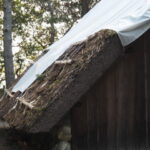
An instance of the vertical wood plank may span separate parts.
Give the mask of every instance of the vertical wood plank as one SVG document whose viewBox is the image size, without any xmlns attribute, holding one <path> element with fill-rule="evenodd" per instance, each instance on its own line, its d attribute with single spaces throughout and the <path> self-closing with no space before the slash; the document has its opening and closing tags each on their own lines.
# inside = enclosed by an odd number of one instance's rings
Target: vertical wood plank
<svg viewBox="0 0 150 150">
<path fill-rule="evenodd" d="M 72 139 L 72 150 L 88 150 L 88 145 L 87 136 L 88 132 L 87 115 L 87 102 L 83 96 L 83 100 L 77 104 L 76 105 L 73 109 L 72 112 L 72 136 L 73 134 Z"/>
<path fill-rule="evenodd" d="M 96 113 L 97 109 L 97 100 L 95 94 L 95 87 L 94 87 L 89 94 L 88 92 L 86 96 L 87 104 L 87 116 L 88 132 L 88 136 L 87 134 L 88 142 L 88 150 L 93 150 L 97 149 L 97 129 L 96 131 L 97 127 L 97 117 Z"/>
<path fill-rule="evenodd" d="M 144 52 L 145 62 L 145 90 L 146 102 L 145 106 L 146 104 L 146 146 L 147 144 L 146 150 L 149 150 L 150 148 L 150 30 L 148 31 L 144 37 L 144 50 L 145 54 Z"/>
<path fill-rule="evenodd" d="M 100 80 L 98 83 L 97 81 L 96 89 L 97 87 L 96 94 L 95 92 L 98 101 L 97 102 L 97 136 L 98 134 L 97 139 L 97 149 L 100 150 L 107 150 L 107 124 L 108 126 L 107 122 L 106 117 L 107 119 L 107 100 L 105 92 L 106 84 L 105 86 L 104 82 L 105 84 L 104 75 Z M 104 85 L 102 86 L 98 86 L 100 81 L 101 85 Z"/>
<path fill-rule="evenodd" d="M 107 149 L 110 150 L 116 150 L 117 148 L 117 137 L 116 139 L 117 131 L 117 118 L 118 110 L 116 108 L 118 104 L 118 100 L 116 96 L 116 73 L 117 72 L 113 71 L 113 67 L 111 71 L 111 76 L 107 76 L 107 80 L 105 81 L 106 86 L 105 91 L 107 103 L 107 109 L 106 107 L 107 111 Z"/>
<path fill-rule="evenodd" d="M 149 110 L 150 104 L 149 102 L 150 100 L 150 48 L 150 35 L 144 40 L 144 36 L 138 40 L 131 46 L 128 52 L 105 73 L 103 77 L 97 81 L 93 87 L 81 98 L 82 106 L 73 108 L 73 124 L 73 150 L 145 150 L 150 148 L 149 144 L 150 132 L 150 108 Z"/>
</svg>

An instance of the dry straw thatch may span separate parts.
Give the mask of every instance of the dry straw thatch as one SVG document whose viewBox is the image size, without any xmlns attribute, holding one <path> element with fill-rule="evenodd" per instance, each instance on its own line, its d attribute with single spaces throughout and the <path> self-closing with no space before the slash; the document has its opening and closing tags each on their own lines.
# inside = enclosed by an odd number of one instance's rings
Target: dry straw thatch
<svg viewBox="0 0 150 150">
<path fill-rule="evenodd" d="M 117 35 L 114 31 L 110 30 L 102 30 L 91 36 L 86 40 L 76 44 L 72 46 L 52 65 L 41 75 L 37 75 L 37 79 L 24 93 L 20 94 L 17 93 L 13 94 L 7 91 L 7 94 L 5 94 L 0 103 L 0 117 L 2 117 L 8 122 L 10 126 L 23 130 L 37 132 L 41 131 L 45 131 L 52 127 L 78 100 L 90 87 L 117 58 L 122 54 L 123 50 L 119 39 Z"/>
</svg>

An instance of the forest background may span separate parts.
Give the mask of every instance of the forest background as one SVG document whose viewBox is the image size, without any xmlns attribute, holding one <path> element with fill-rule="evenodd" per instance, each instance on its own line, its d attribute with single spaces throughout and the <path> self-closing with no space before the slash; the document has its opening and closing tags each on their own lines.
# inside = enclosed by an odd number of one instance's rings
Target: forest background
<svg viewBox="0 0 150 150">
<path fill-rule="evenodd" d="M 41 54 L 43 50 L 63 36 L 71 28 L 73 24 L 90 10 L 99 0 L 0 0 L 0 95 L 2 94 L 7 82 L 10 87 L 9 83 L 13 83 L 14 79 L 18 78 L 29 65 L 34 62 L 35 58 L 36 58 Z M 6 28 L 8 28 L 4 26 L 9 25 L 10 21 L 11 31 L 9 31 L 11 35 L 9 41 L 8 40 L 5 35 Z M 6 5 L 9 9 L 10 7 L 12 19 L 7 18 L 6 9 Z M 5 71 L 8 68 L 8 79 L 5 72 Z M 4 61 L 5 56 L 7 56 L 7 60 Z M 13 56 L 9 56 L 12 52 Z"/>
</svg>

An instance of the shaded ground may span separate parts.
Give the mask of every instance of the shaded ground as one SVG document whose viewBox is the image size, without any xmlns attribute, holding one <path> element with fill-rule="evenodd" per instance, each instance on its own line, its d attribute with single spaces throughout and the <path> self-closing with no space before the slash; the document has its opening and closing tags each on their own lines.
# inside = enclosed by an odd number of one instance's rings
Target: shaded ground
<svg viewBox="0 0 150 150">
<path fill-rule="evenodd" d="M 34 135 L 32 134 L 21 133 L 13 130 L 0 130 L 0 150 L 42 150 L 50 150 L 55 143 L 54 141 L 54 137 L 49 133 L 45 133 L 35 134 Z"/>
<path fill-rule="evenodd" d="M 11 143 L 10 132 L 11 131 L 6 130 L 0 130 L 0 150 L 18 150 L 18 146 L 14 143 L 14 145 L 12 141 Z"/>
<path fill-rule="evenodd" d="M 52 150 L 54 147 L 54 149 L 59 150 L 60 148 L 55 149 L 62 143 L 62 141 L 70 141 L 71 136 L 71 132 L 64 130 L 65 128 L 70 126 L 70 115 L 66 115 L 50 132 L 43 133 L 29 134 L 24 132 L 18 131 L 12 129 L 4 130 L 0 129 L 0 150 L 42 150 Z M 64 145 L 63 143 L 62 147 Z M 69 140 L 68 138 L 69 135 Z M 1 121 L 0 123 L 1 125 Z"/>
</svg>

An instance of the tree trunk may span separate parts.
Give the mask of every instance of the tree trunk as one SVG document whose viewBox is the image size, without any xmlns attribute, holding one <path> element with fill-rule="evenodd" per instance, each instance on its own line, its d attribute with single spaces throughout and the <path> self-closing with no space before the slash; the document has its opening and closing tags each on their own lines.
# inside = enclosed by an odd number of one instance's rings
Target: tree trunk
<svg viewBox="0 0 150 150">
<path fill-rule="evenodd" d="M 83 16 L 88 12 L 90 8 L 89 7 L 90 0 L 81 0 L 81 15 Z"/>
<path fill-rule="evenodd" d="M 11 86 L 11 85 L 14 80 L 14 68 L 13 63 L 12 46 L 12 13 L 11 15 L 12 9 L 12 0 L 3 0 L 3 4 L 4 18 L 4 23 L 3 21 L 4 27 L 4 31 L 3 29 L 4 35 L 4 58 L 5 70 L 6 86 L 7 88 Z"/>
<path fill-rule="evenodd" d="M 56 30 L 55 29 L 54 22 L 52 20 L 54 19 L 54 15 L 51 2 L 48 2 L 48 7 L 51 17 L 51 21 L 50 22 L 51 26 L 50 37 L 51 35 L 50 40 L 50 44 L 53 44 L 55 40 Z"/>
</svg>

